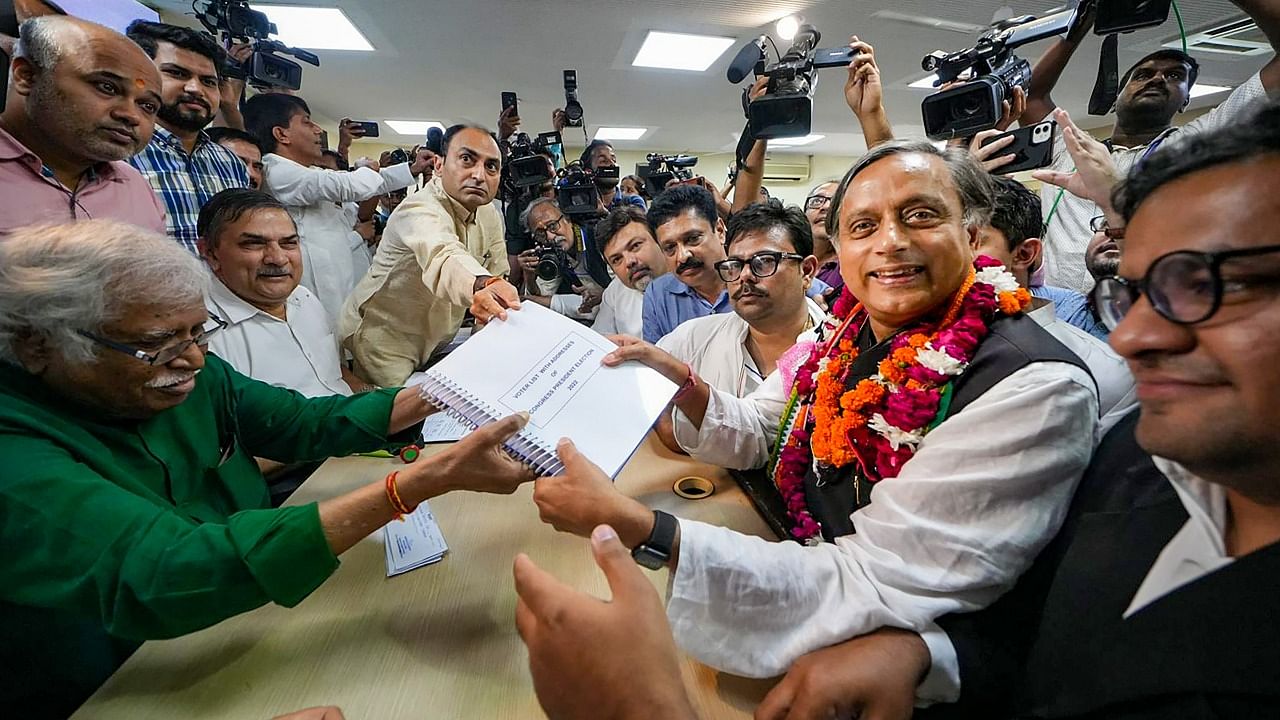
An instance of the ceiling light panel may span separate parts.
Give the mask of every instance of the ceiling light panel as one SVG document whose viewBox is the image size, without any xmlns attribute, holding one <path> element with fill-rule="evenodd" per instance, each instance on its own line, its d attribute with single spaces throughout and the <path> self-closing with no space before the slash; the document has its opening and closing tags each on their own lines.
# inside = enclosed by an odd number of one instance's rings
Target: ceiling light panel
<svg viewBox="0 0 1280 720">
<path fill-rule="evenodd" d="M 624 140 L 636 140 L 640 138 L 647 132 L 647 128 L 625 127 L 599 127 L 594 134 L 594 139 L 615 141 Z"/>
<path fill-rule="evenodd" d="M 270 21 L 276 24 L 278 31 L 274 38 L 289 46 L 317 50 L 371 51 L 375 49 L 342 11 L 337 8 L 327 8 L 255 4 L 250 7 L 266 14 Z"/>
<path fill-rule="evenodd" d="M 707 70 L 736 40 L 731 38 L 654 31 L 650 31 L 646 37 L 632 64 L 638 67 L 660 68 L 702 72 Z"/>
<path fill-rule="evenodd" d="M 443 130 L 444 128 L 443 124 L 437 121 L 403 120 L 385 120 L 384 123 L 397 133 L 401 135 L 412 136 L 425 136 L 430 128 L 434 127 Z"/>
</svg>

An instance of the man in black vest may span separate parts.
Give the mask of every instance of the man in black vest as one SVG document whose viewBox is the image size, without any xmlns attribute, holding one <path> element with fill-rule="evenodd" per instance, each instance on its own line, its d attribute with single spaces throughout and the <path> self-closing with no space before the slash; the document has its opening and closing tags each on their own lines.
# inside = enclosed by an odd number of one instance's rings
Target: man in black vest
<svg viewBox="0 0 1280 720">
<path fill-rule="evenodd" d="M 705 663 L 742 675 L 765 677 L 779 674 L 805 653 L 883 626 L 925 629 L 939 615 L 986 606 L 1013 584 L 1057 530 L 1095 443 L 1098 392 L 1083 363 L 1015 307 L 1016 280 L 993 267 L 976 270 L 969 242 L 988 220 L 992 202 L 989 176 L 964 153 L 939 150 L 926 142 L 882 143 L 856 163 L 840 184 L 829 217 L 847 289 L 862 300 L 866 310 L 855 310 L 848 297 L 836 304 L 843 324 L 824 324 L 822 344 L 803 350 L 806 367 L 833 347 L 824 367 L 846 362 L 844 372 L 823 371 L 843 410 L 858 404 L 859 389 L 874 385 L 861 409 L 883 401 L 889 405 L 858 419 L 802 392 L 800 399 L 812 412 L 791 413 L 796 361 L 772 375 L 745 399 L 712 389 L 685 365 L 650 345 L 633 340 L 605 361 L 641 360 L 680 385 L 674 418 L 677 441 L 699 460 L 742 469 L 767 465 L 772 441 L 781 434 L 787 444 L 777 476 L 795 525 L 791 533 L 819 546 L 769 542 L 656 512 L 616 492 L 607 478 L 588 463 L 568 463 L 568 476 L 539 480 L 533 496 L 544 519 L 558 528 L 585 535 L 598 523 L 609 523 L 646 567 L 671 565 L 673 581 L 668 610 L 678 643 Z M 910 423 L 890 406 L 913 393 L 912 382 L 892 380 L 896 368 L 914 374 L 947 358 L 955 361 L 946 373 L 945 405 L 916 410 Z M 813 461 L 794 462 L 796 450 L 809 451 L 806 435 L 832 434 L 838 442 L 865 428 L 883 435 L 858 434 L 854 460 L 822 457 L 822 442 L 813 442 Z M 969 313 L 981 285 L 991 303 L 999 293 L 1016 311 L 979 321 Z M 945 329 L 974 328 L 971 356 L 948 349 Z M 849 436 L 833 433 L 826 411 L 851 424 Z"/>
<path fill-rule="evenodd" d="M 1128 225 L 1118 276 L 1101 280 L 1094 296 L 1112 329 L 1111 344 L 1129 362 L 1136 379 L 1141 412 L 1118 425 L 1104 441 L 1082 482 L 1064 528 L 1012 591 L 983 612 L 945 617 L 926 645 L 910 633 L 875 633 L 801 658 L 756 717 L 820 717 L 889 707 L 910 710 L 911 699 L 959 701 L 918 714 L 929 717 L 1140 718 L 1280 718 L 1280 367 L 1280 308 L 1275 289 L 1280 278 L 1280 197 L 1266 189 L 1280 171 L 1280 105 L 1273 103 L 1252 119 L 1188 141 L 1174 152 L 1156 152 L 1122 187 L 1115 199 Z"/>
</svg>

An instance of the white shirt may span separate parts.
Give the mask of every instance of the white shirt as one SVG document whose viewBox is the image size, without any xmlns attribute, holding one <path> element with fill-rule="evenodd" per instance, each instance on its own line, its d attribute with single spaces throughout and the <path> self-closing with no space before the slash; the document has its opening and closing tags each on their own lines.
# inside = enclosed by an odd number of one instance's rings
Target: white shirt
<svg viewBox="0 0 1280 720">
<path fill-rule="evenodd" d="M 1098 435 L 1099 440 L 1121 419 L 1137 405 L 1136 384 L 1126 362 L 1105 343 L 1079 328 L 1058 318 L 1053 303 L 1046 301 L 1045 305 L 1031 311 L 1027 314 L 1083 361 L 1092 374 L 1098 390 L 1100 421 Z"/>
<path fill-rule="evenodd" d="M 1223 486 L 1210 483 L 1194 475 L 1178 464 L 1160 457 L 1152 457 L 1156 467 L 1170 482 L 1189 515 L 1187 522 L 1162 550 L 1136 592 L 1123 616 L 1127 618 L 1166 595 L 1232 563 L 1234 559 L 1226 551 L 1227 504 Z M 954 647 L 946 634 L 935 626 L 922 635 L 931 654 L 931 668 L 926 678 L 917 689 L 917 705 L 927 705 L 936 702 L 954 702 L 960 695 L 959 665 Z"/>
<path fill-rule="evenodd" d="M 696 374 L 713 387 L 741 397 L 753 392 L 764 379 L 746 346 L 750 325 L 734 311 L 692 319 L 682 323 L 658 341 L 657 346 L 683 362 L 692 366 Z M 819 326 L 825 317 L 825 312 L 807 297 L 806 304 L 811 326 Z"/>
<path fill-rule="evenodd" d="M 213 337 L 209 349 L 242 374 L 262 382 L 296 391 L 307 397 L 353 394 L 342 378 L 337 341 L 323 307 L 306 288 L 298 286 L 286 300 L 286 319 L 281 320 L 251 305 L 238 297 L 215 276 L 207 302 L 210 312 L 228 322 L 229 326 Z"/>
<path fill-rule="evenodd" d="M 304 269 L 301 283 L 318 299 L 328 314 L 330 327 L 336 329 L 343 303 L 359 279 L 354 273 L 351 242 L 352 226 L 345 203 L 363 200 L 404 188 L 413 183 L 413 177 L 406 162 L 379 171 L 364 167 L 348 173 L 304 166 L 276 154 L 268 154 L 263 157 L 264 173 L 263 189 L 285 206 L 295 222 L 301 242 Z"/>
<path fill-rule="evenodd" d="M 1058 530 L 1095 445 L 1098 412 L 1095 385 L 1083 369 L 1063 362 L 1032 363 L 1014 372 L 927 435 L 897 477 L 880 482 L 870 503 L 851 516 L 856 533 L 817 547 L 767 541 L 702 523 L 682 520 L 679 559 L 668 602 L 668 616 L 677 641 L 690 654 L 706 664 L 740 675 L 763 678 L 781 674 L 801 655 L 885 626 L 922 631 L 942 614 L 984 607 L 1008 590 Z M 737 469 L 763 466 L 785 402 L 780 373 L 772 373 L 754 394 L 740 399 L 714 388 L 700 432 L 680 412 L 674 414 L 677 440 L 697 459 Z"/>
<path fill-rule="evenodd" d="M 1046 183 L 1042 188 L 1042 210 L 1047 222 L 1044 238 L 1045 250 L 1044 254 L 1045 284 L 1073 289 L 1087 294 L 1093 286 L 1093 280 L 1085 265 L 1085 250 L 1092 236 L 1090 219 L 1103 213 L 1094 202 L 1077 197 Z M 1255 74 L 1237 88 L 1216 108 L 1178 128 L 1171 128 L 1163 137 L 1162 145 L 1174 145 L 1196 134 L 1226 126 L 1237 122 L 1266 103 L 1268 96 L 1259 74 Z M 1111 157 L 1121 175 L 1126 175 L 1150 149 L 1149 144 L 1130 148 L 1117 145 L 1111 149 Z M 1052 164 L 1047 169 L 1063 172 L 1074 171 L 1074 163 L 1066 149 L 1065 139 L 1060 130 L 1055 135 Z"/>
<path fill-rule="evenodd" d="M 616 277 L 604 290 L 598 313 L 592 327 L 596 331 L 604 335 L 620 334 L 641 337 L 643 328 L 643 292 L 629 287 Z"/>
</svg>

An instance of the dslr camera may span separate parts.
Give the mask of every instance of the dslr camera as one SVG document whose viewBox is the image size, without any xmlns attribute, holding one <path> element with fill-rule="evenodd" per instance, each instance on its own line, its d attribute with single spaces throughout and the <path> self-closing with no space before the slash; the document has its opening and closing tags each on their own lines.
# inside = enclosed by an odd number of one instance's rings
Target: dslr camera
<svg viewBox="0 0 1280 720">
<path fill-rule="evenodd" d="M 599 209 L 600 193 L 597 182 L 615 181 L 619 180 L 619 168 L 615 166 L 600 168 L 594 172 L 579 161 L 575 161 L 558 171 L 557 192 L 557 203 L 563 213 L 576 224 L 582 224 L 603 217 L 605 213 Z"/>
<path fill-rule="evenodd" d="M 196 17 L 210 33 L 219 34 L 224 41 L 240 40 L 250 43 L 254 52 L 241 66 L 229 60 L 222 70 L 227 77 L 245 78 L 255 86 L 280 87 L 295 90 L 301 88 L 302 66 L 280 55 L 289 55 L 317 67 L 321 64 L 318 56 L 305 50 L 289 47 L 270 37 L 279 31 L 264 13 L 252 9 L 247 0 L 205 0 L 202 7 L 198 2 L 193 3 Z"/>
<path fill-rule="evenodd" d="M 661 193 L 673 179 L 681 182 L 692 180 L 694 176 L 690 168 L 694 167 L 698 161 L 697 157 L 685 155 L 664 155 L 656 153 L 652 153 L 647 156 L 648 165 L 647 172 L 644 176 L 649 194 L 652 198 Z"/>
<path fill-rule="evenodd" d="M 813 96 L 816 85 L 815 71 L 820 68 L 849 66 L 855 55 L 849 47 L 817 48 L 821 35 L 812 25 L 805 24 L 800 26 L 790 48 L 772 64 L 766 63 L 763 37 L 744 47 L 732 63 L 727 74 L 729 82 L 736 84 L 744 78 L 746 66 L 754 60 L 754 72 L 757 77 L 768 76 L 769 82 L 765 94 L 748 104 L 744 95 L 748 120 L 748 134 L 753 139 L 807 136 L 811 131 Z"/>
</svg>

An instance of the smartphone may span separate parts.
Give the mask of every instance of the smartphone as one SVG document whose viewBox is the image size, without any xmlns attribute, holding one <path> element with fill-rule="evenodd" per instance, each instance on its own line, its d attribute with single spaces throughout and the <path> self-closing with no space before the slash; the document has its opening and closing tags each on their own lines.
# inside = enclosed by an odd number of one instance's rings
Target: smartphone
<svg viewBox="0 0 1280 720">
<path fill-rule="evenodd" d="M 1012 143 L 1000 151 L 1000 155 L 1014 154 L 1014 161 L 994 171 L 1000 174 L 1008 174 L 1045 167 L 1051 163 L 1053 143 L 1056 131 L 1056 122 L 1049 120 L 995 136 L 984 141 L 981 145 L 985 146 L 1011 135 L 1014 139 Z"/>
<path fill-rule="evenodd" d="M 509 108 L 513 109 L 511 115 L 519 116 L 517 97 L 515 92 L 507 91 L 501 92 L 501 107 L 504 112 Z"/>
<path fill-rule="evenodd" d="M 379 137 L 380 131 L 377 121 L 358 121 L 352 120 L 349 125 L 363 127 L 363 133 L 355 136 L 367 138 Z"/>
</svg>

